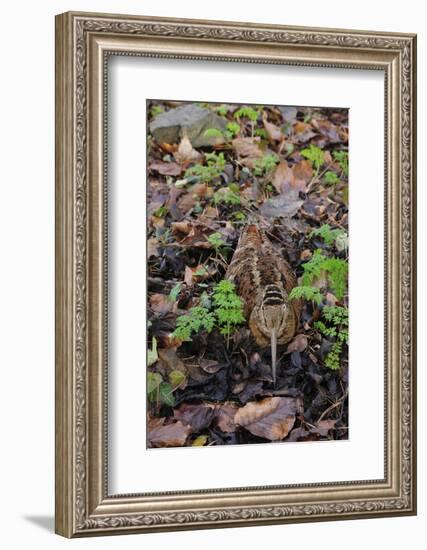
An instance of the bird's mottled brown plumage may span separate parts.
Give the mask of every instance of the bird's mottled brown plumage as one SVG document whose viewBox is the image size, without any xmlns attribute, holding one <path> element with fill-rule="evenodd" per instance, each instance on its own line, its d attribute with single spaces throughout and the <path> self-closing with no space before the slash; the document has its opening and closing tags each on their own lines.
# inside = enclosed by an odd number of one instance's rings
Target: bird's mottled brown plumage
<svg viewBox="0 0 427 550">
<path fill-rule="evenodd" d="M 289 293 L 296 285 L 296 278 L 290 266 L 284 259 L 279 251 L 256 225 L 250 224 L 243 230 L 225 277 L 235 282 L 237 292 L 244 301 L 244 312 L 251 331 L 258 345 L 264 347 L 271 344 L 273 381 L 275 381 L 276 357 L 276 344 L 285 344 L 292 339 L 298 327 L 300 312 L 300 305 L 297 300 L 290 302 L 288 298 Z"/>
</svg>

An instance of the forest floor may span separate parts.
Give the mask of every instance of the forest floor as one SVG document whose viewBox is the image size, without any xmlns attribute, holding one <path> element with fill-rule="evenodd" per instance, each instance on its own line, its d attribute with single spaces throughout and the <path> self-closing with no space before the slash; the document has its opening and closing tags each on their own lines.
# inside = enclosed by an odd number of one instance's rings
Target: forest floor
<svg viewBox="0 0 427 550">
<path fill-rule="evenodd" d="M 348 439 L 348 110 L 325 108 L 201 104 L 151 100 L 147 102 L 148 120 L 147 166 L 148 302 L 147 443 L 148 447 L 198 446 L 337 439 Z M 242 229 L 248 223 L 257 223 L 292 267 L 298 279 L 294 297 L 302 301 L 302 315 L 296 336 L 288 345 L 279 347 L 276 384 L 272 382 L 270 349 L 258 347 L 245 321 L 234 316 L 225 328 L 216 299 Z M 179 116 L 184 106 L 193 122 L 179 122 Z M 212 115 L 203 119 L 202 112 Z"/>
</svg>

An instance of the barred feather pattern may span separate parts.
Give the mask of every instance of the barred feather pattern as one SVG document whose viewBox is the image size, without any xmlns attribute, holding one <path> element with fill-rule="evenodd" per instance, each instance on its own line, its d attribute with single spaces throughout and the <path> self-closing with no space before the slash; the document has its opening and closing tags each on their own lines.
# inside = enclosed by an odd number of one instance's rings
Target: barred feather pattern
<svg viewBox="0 0 427 550">
<path fill-rule="evenodd" d="M 271 344 L 273 361 L 273 378 L 275 378 L 275 362 L 276 344 L 285 344 L 293 338 L 298 327 L 301 307 L 299 300 L 289 301 L 288 296 L 297 283 L 293 270 L 283 257 L 279 249 L 275 247 L 262 230 L 256 224 L 249 224 L 242 232 L 233 256 L 226 273 L 226 277 L 235 283 L 237 292 L 244 301 L 244 313 L 256 342 L 261 348 Z"/>
</svg>

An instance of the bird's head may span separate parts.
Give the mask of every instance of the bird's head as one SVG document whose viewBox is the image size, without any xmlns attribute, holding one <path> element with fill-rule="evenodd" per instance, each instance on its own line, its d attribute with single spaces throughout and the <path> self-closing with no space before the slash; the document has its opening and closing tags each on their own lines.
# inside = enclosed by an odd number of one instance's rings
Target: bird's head
<svg viewBox="0 0 427 550">
<path fill-rule="evenodd" d="M 289 312 L 289 308 L 286 302 L 283 291 L 275 285 L 268 285 L 265 289 L 259 301 L 252 310 L 251 317 L 256 323 L 258 329 L 264 337 L 270 340 L 271 344 L 273 381 L 275 382 L 276 374 L 277 338 L 278 340 L 285 330 Z"/>
</svg>

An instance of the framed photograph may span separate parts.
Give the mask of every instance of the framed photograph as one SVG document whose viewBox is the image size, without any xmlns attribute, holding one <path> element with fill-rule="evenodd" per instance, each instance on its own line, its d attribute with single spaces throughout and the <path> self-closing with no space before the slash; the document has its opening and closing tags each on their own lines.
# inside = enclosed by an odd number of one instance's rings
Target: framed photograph
<svg viewBox="0 0 427 550">
<path fill-rule="evenodd" d="M 415 299 L 416 284 L 415 181 L 416 36 L 408 34 L 308 28 L 69 12 L 56 17 L 56 533 L 68 537 L 406 515 L 416 514 Z"/>
</svg>

